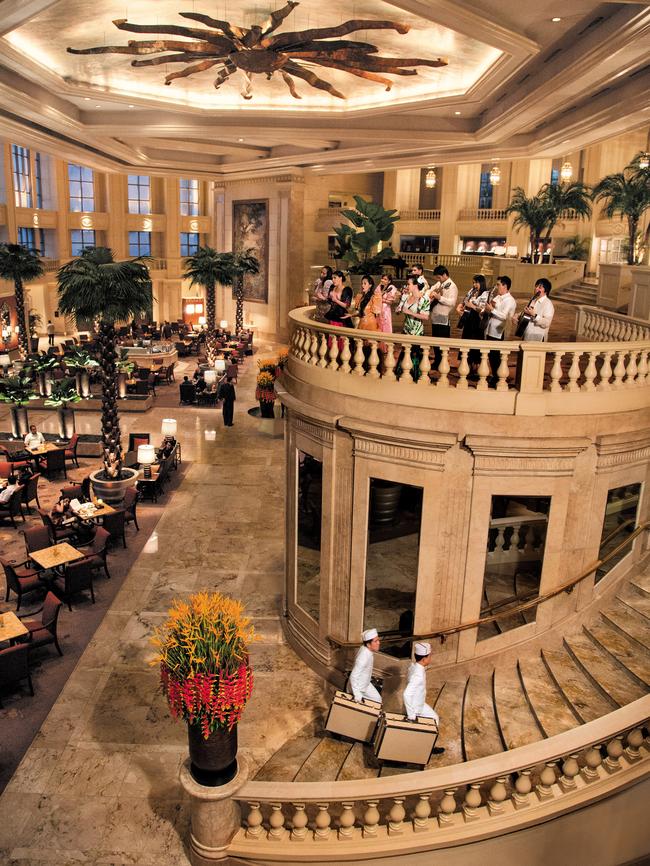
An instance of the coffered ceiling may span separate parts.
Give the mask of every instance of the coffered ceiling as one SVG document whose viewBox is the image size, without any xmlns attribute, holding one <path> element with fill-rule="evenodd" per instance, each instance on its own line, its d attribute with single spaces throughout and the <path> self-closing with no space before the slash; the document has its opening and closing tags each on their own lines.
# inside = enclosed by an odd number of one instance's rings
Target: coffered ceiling
<svg viewBox="0 0 650 866">
<path fill-rule="evenodd" d="M 650 5 L 551 0 L 518 4 L 490 0 L 461 4 L 447 0 L 301 0 L 274 32 L 278 33 L 337 26 L 350 19 L 386 20 L 410 27 L 408 33 L 370 29 L 340 37 L 346 42 L 372 42 L 381 57 L 447 59 L 446 67 L 416 66 L 417 75 L 387 75 L 393 82 L 389 92 L 384 85 L 300 59 L 302 65 L 345 95 L 345 100 L 296 78 L 297 100 L 279 74 L 253 76 L 249 89 L 243 72 L 235 69 L 217 90 L 213 84 L 220 65 L 165 85 L 164 76 L 179 69 L 179 63 L 133 68 L 131 55 L 107 53 L 75 56 L 65 49 L 128 45 L 129 39 L 191 41 L 188 37 L 118 31 L 111 21 L 122 18 L 135 25 L 182 25 L 209 32 L 205 24 L 181 18 L 178 12 L 203 13 L 249 29 L 283 6 L 280 0 L 258 0 L 253 4 L 239 0 L 107 0 L 94 4 L 79 0 L 0 0 L 0 131 L 103 169 L 131 167 L 164 173 L 181 170 L 221 178 L 271 174 L 291 170 L 343 172 L 440 163 L 559 154 L 647 123 L 650 104 Z"/>
</svg>

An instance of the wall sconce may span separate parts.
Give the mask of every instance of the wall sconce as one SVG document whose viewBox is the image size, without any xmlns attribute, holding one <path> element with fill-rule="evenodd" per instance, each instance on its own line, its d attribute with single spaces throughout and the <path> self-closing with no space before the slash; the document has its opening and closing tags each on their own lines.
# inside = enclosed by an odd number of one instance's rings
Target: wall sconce
<svg viewBox="0 0 650 866">
<path fill-rule="evenodd" d="M 192 220 L 190 223 L 190 230 L 193 232 L 198 232 L 199 228 L 199 224 L 197 220 Z"/>
<path fill-rule="evenodd" d="M 36 213 L 34 213 L 32 219 L 33 224 L 34 226 L 38 226 L 39 224 L 39 215 Z"/>
<path fill-rule="evenodd" d="M 425 179 L 425 186 L 427 189 L 431 189 L 435 188 L 437 181 L 437 176 L 433 166 L 426 172 Z"/>
<path fill-rule="evenodd" d="M 143 220 L 142 225 L 144 231 L 151 231 L 152 229 L 152 220 L 147 218 Z"/>
<path fill-rule="evenodd" d="M 198 323 L 201 326 L 205 326 L 207 322 L 206 317 L 204 316 L 199 316 Z"/>
<path fill-rule="evenodd" d="M 226 330 L 228 326 L 228 321 L 226 320 L 221 320 L 219 324 L 219 326 L 222 330 Z"/>
<path fill-rule="evenodd" d="M 195 314 L 195 305 L 193 304 L 186 304 L 185 310 L 186 314 L 191 315 Z"/>
<path fill-rule="evenodd" d="M 501 180 L 501 173 L 500 169 L 497 165 L 493 165 L 490 171 L 489 176 L 489 181 L 492 186 L 499 185 Z"/>
<path fill-rule="evenodd" d="M 560 169 L 560 178 L 562 182 L 569 182 L 573 177 L 573 167 L 571 163 L 567 159 L 562 165 Z"/>
</svg>

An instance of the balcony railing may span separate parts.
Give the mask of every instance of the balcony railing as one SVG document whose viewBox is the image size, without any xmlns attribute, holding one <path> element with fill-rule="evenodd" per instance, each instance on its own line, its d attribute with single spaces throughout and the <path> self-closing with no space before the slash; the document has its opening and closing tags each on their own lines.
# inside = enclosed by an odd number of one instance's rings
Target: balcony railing
<svg viewBox="0 0 650 866">
<path fill-rule="evenodd" d="M 491 342 L 453 338 L 415 337 L 333 327 L 312 321 L 313 307 L 291 310 L 289 373 L 316 386 L 357 397 L 406 405 L 450 410 L 519 415 L 560 415 L 609 413 L 613 411 L 633 411 L 647 406 L 650 393 L 650 340 L 599 343 Z M 494 382 L 490 383 L 490 353 L 497 353 L 498 368 Z M 480 361 L 475 376 L 471 375 L 469 354 L 473 349 Z M 437 354 L 439 361 L 434 371 L 434 362 Z"/>
<path fill-rule="evenodd" d="M 458 219 L 465 221 L 494 221 L 507 220 L 507 214 L 505 209 L 483 208 L 474 209 L 470 208 L 466 208 L 459 211 Z"/>
<path fill-rule="evenodd" d="M 597 342 L 650 340 L 650 322 L 634 318 L 599 308 L 587 306 L 580 306 L 577 319 L 576 330 L 578 339 L 582 339 Z"/>
<path fill-rule="evenodd" d="M 404 209 L 399 212 L 400 219 L 403 220 L 416 221 L 420 220 L 425 221 L 433 221 L 440 220 L 441 216 L 441 212 L 440 209 Z"/>
</svg>

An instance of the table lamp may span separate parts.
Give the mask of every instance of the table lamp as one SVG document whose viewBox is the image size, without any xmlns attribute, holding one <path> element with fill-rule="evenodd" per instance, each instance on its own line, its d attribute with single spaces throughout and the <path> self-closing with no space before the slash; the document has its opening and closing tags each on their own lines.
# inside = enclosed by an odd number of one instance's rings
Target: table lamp
<svg viewBox="0 0 650 866">
<path fill-rule="evenodd" d="M 211 385 L 215 383 L 217 378 L 216 370 L 211 369 L 207 369 L 204 373 L 204 379 L 207 385 Z"/>
<path fill-rule="evenodd" d="M 214 370 L 221 374 L 225 373 L 226 368 L 226 364 L 225 359 L 217 358 L 214 362 Z"/>
<path fill-rule="evenodd" d="M 205 316 L 199 316 L 198 320 L 198 324 L 203 327 L 204 326 L 206 325 L 206 321 L 207 321 Z"/>
<path fill-rule="evenodd" d="M 228 321 L 226 320 L 221 320 L 219 324 L 221 329 L 224 330 L 226 330 L 228 326 Z"/>
<path fill-rule="evenodd" d="M 155 462 L 156 458 L 155 446 L 148 444 L 142 444 L 138 446 L 137 455 L 138 463 L 143 466 L 143 474 L 145 478 L 151 478 L 151 464 Z"/>
<path fill-rule="evenodd" d="M 162 420 L 161 431 L 162 435 L 166 438 L 175 439 L 177 430 L 177 423 L 176 419 L 169 418 L 165 418 Z"/>
<path fill-rule="evenodd" d="M 5 353 L 6 354 L 0 354 L 0 367 L 4 368 L 5 372 L 11 364 L 11 360 L 9 355 Z"/>
</svg>

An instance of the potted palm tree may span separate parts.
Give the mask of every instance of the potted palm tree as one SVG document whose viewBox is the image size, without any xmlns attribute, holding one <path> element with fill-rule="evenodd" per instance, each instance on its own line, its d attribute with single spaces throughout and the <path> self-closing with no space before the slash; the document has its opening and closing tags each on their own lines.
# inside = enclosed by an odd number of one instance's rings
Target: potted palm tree
<svg viewBox="0 0 650 866">
<path fill-rule="evenodd" d="M 589 187 L 580 181 L 566 183 L 544 184 L 538 194 L 547 208 L 547 216 L 544 242 L 549 243 L 555 226 L 564 219 L 575 216 L 580 219 L 590 218 L 591 214 L 591 192 Z"/>
<path fill-rule="evenodd" d="M 90 382 L 90 371 L 99 367 L 98 363 L 90 354 L 87 350 L 81 347 L 75 346 L 66 352 L 65 358 L 65 362 L 67 369 L 75 371 L 76 386 L 78 394 L 82 398 L 87 399 L 91 397 Z"/>
<path fill-rule="evenodd" d="M 514 215 L 513 226 L 515 227 L 527 229 L 529 233 L 529 240 L 531 255 L 536 249 L 547 224 L 547 208 L 543 199 L 539 194 L 528 198 L 523 187 L 514 187 L 511 201 L 504 211 L 509 215 Z"/>
<path fill-rule="evenodd" d="M 42 324 L 42 318 L 36 310 L 30 308 L 28 317 L 30 340 L 30 351 L 33 353 L 38 353 L 39 349 L 39 340 L 38 329 Z"/>
<path fill-rule="evenodd" d="M 260 263 L 249 248 L 238 253 L 231 254 L 233 262 L 234 282 L 236 301 L 236 333 L 238 334 L 243 330 L 244 318 L 244 280 L 246 274 L 254 275 L 259 273 Z"/>
<path fill-rule="evenodd" d="M 117 384 L 118 380 L 115 321 L 128 321 L 150 308 L 152 301 L 152 286 L 145 258 L 139 257 L 124 261 L 115 261 L 112 251 L 107 248 L 99 247 L 82 251 L 81 255 L 61 267 L 58 273 L 58 307 L 62 313 L 92 320 L 98 319 L 102 388 L 102 407 L 101 420 L 103 468 L 90 475 L 96 495 L 111 503 L 121 501 L 127 488 L 133 484 L 138 473 L 134 470 L 123 467 Z"/>
<path fill-rule="evenodd" d="M 68 405 L 82 400 L 76 389 L 74 379 L 69 378 L 53 381 L 50 395 L 44 402 L 44 406 L 56 408 L 58 417 L 59 431 L 59 441 L 66 444 L 75 434 L 75 421 L 74 410 Z"/>
<path fill-rule="evenodd" d="M 31 250 L 19 244 L 0 243 L 0 278 L 14 283 L 17 318 L 19 331 L 18 340 L 20 356 L 23 362 L 26 358 L 29 350 L 29 338 L 25 310 L 24 284 L 42 276 L 44 272 L 39 253 L 35 250 Z"/>
<path fill-rule="evenodd" d="M 120 358 L 117 362 L 118 376 L 118 397 L 124 400 L 127 396 L 127 381 L 135 368 L 135 364 L 128 359 L 128 355 L 125 349 L 122 349 Z"/>
<path fill-rule="evenodd" d="M 34 373 L 39 393 L 41 397 L 46 397 L 50 395 L 52 387 L 53 375 L 53 371 L 59 364 L 59 360 L 54 356 L 44 353 L 28 358 L 25 367 L 30 369 Z"/>
<path fill-rule="evenodd" d="M 249 646 L 256 637 L 249 618 L 244 616 L 242 603 L 215 592 L 191 595 L 189 601 L 175 600 L 162 627 L 156 629 L 152 641 L 158 653 L 152 664 L 159 666 L 161 689 L 166 697 L 173 717 L 187 722 L 191 773 L 199 784 L 214 787 L 228 783 L 237 773 L 237 725 L 252 691 L 253 676 L 249 660 Z"/>
<path fill-rule="evenodd" d="M 382 262 L 393 255 L 390 248 L 379 249 L 380 243 L 387 243 L 392 237 L 395 225 L 400 220 L 396 210 L 385 209 L 382 205 L 366 200 L 362 196 L 354 195 L 355 209 L 343 209 L 340 214 L 351 223 L 353 228 L 345 224 L 335 228 L 337 248 L 337 254 L 347 263 L 350 273 L 355 275 L 356 279 L 351 281 L 357 289 L 360 285 L 360 276 L 367 274 L 380 274 Z"/>
<path fill-rule="evenodd" d="M 26 407 L 29 401 L 37 398 L 33 391 L 31 377 L 20 373 L 19 375 L 0 379 L 0 402 L 8 403 L 11 409 L 12 439 L 22 439 L 29 430 L 27 411 Z"/>
<path fill-rule="evenodd" d="M 233 258 L 231 253 L 220 253 L 213 248 L 206 246 L 198 248 L 197 252 L 185 259 L 185 266 L 184 277 L 190 280 L 190 286 L 199 285 L 205 289 L 206 297 L 206 319 L 207 337 L 206 344 L 208 364 L 213 365 L 216 358 L 216 342 L 215 338 L 216 316 L 216 310 L 215 291 L 217 282 L 223 285 L 232 285 L 233 279 Z"/>
</svg>

